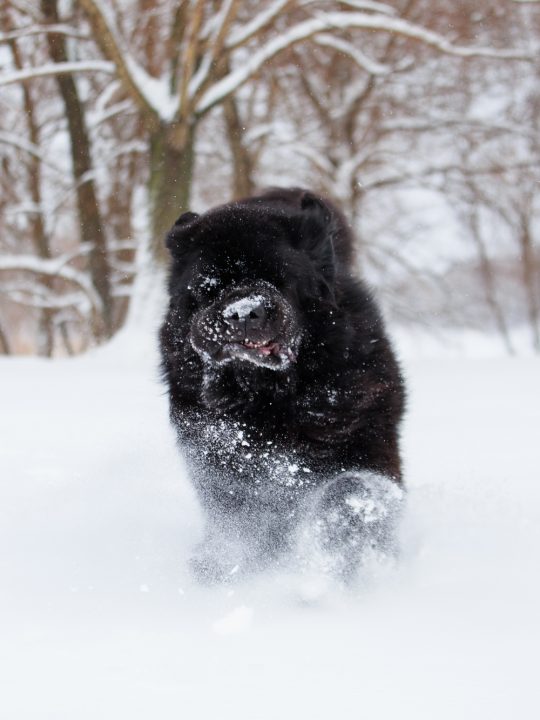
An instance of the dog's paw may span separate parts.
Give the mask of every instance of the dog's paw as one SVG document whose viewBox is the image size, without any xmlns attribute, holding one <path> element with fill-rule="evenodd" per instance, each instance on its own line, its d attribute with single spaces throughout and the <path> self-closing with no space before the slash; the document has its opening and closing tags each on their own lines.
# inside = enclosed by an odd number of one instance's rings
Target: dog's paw
<svg viewBox="0 0 540 720">
<path fill-rule="evenodd" d="M 346 580 L 354 577 L 362 566 L 374 559 L 382 559 L 396 555 L 396 530 L 403 502 L 404 492 L 392 479 L 374 472 L 347 472 L 329 481 L 321 490 L 302 528 L 300 539 L 301 554 L 305 565 Z"/>
</svg>

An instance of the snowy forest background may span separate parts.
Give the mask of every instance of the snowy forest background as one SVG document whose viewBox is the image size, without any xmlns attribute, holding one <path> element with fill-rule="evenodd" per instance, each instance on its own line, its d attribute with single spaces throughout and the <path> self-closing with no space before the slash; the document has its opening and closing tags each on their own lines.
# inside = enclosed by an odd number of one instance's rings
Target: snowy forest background
<svg viewBox="0 0 540 720">
<path fill-rule="evenodd" d="M 540 352 L 540 85 L 539 80 L 540 2 L 511 0 L 398 0 L 391 2 L 350 0 L 0 0 L 0 354 L 76 354 L 113 336 L 126 322 L 132 300 L 163 280 L 163 234 L 182 210 L 199 210 L 267 186 L 295 184 L 313 188 L 335 199 L 352 220 L 358 235 L 358 261 L 365 276 L 376 288 L 394 327 L 421 328 L 442 338 L 467 329 L 494 335 L 510 354 L 525 347 Z"/>
<path fill-rule="evenodd" d="M 368 717 L 372 720 L 498 720 L 540 718 L 538 685 L 540 513 L 540 372 L 540 0 L 467 0 L 0 0 L 0 356 L 0 395 L 0 717 L 12 720 L 178 720 L 284 720 Z M 188 561 L 203 532 L 202 516 L 169 423 L 166 393 L 159 378 L 155 328 L 163 310 L 164 232 L 183 209 L 199 210 L 272 184 L 307 186 L 335 198 L 356 226 L 358 263 L 384 305 L 406 379 L 409 403 L 401 440 L 408 500 L 400 533 L 400 557 L 394 568 L 374 568 L 350 593 L 318 585 L 308 576 L 268 572 L 210 589 L 196 585 Z"/>
</svg>

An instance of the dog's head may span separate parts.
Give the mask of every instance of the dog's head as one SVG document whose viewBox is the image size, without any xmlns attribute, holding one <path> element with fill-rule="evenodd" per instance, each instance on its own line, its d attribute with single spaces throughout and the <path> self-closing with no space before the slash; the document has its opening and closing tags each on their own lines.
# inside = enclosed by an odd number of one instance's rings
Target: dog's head
<svg viewBox="0 0 540 720">
<path fill-rule="evenodd" d="M 333 295 L 335 268 L 332 213 L 325 203 L 309 193 L 303 193 L 296 207 L 267 202 L 264 198 L 229 204 L 200 215 L 185 212 L 177 221 L 167 237 L 167 244 L 173 259 L 170 281 L 171 305 L 181 317 L 191 346 L 207 365 L 217 366 L 229 363 L 246 363 L 283 372 L 296 362 L 306 324 L 303 315 L 319 302 L 328 301 Z"/>
</svg>

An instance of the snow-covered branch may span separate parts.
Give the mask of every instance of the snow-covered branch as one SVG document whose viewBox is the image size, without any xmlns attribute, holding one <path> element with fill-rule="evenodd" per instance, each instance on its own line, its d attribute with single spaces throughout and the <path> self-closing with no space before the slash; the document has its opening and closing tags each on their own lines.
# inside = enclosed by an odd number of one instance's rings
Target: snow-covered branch
<svg viewBox="0 0 540 720">
<path fill-rule="evenodd" d="M 276 0 L 262 11 L 248 23 L 231 34 L 226 44 L 230 50 L 244 44 L 272 24 L 277 17 L 291 4 L 291 0 Z"/>
<path fill-rule="evenodd" d="M 223 3 L 219 13 L 212 19 L 215 21 L 213 31 L 210 35 L 207 40 L 208 49 L 199 65 L 198 69 L 190 80 L 188 87 L 188 95 L 193 98 L 197 91 L 203 84 L 207 78 L 216 59 L 221 54 L 229 28 L 235 17 L 239 9 L 239 0 L 227 0 Z"/>
<path fill-rule="evenodd" d="M 202 114 L 236 90 L 261 69 L 264 64 L 286 49 L 320 34 L 338 30 L 368 30 L 388 33 L 414 39 L 443 53 L 463 58 L 482 57 L 531 61 L 535 59 L 534 53 L 521 50 L 500 49 L 488 47 L 455 45 L 442 35 L 405 20 L 380 14 L 374 14 L 347 12 L 320 13 L 317 17 L 300 22 L 278 36 L 274 37 L 252 54 L 250 58 L 219 81 L 202 96 L 197 108 L 198 113 Z"/>
<path fill-rule="evenodd" d="M 342 54 L 346 55 L 352 59 L 356 65 L 369 74 L 374 75 L 386 75 L 392 71 L 392 67 L 379 63 L 375 60 L 368 57 L 354 46 L 353 44 L 329 34 L 315 37 L 315 42 L 320 45 L 333 48 Z"/>
<path fill-rule="evenodd" d="M 400 18 L 386 17 L 356 13 L 324 13 L 319 16 L 318 21 L 325 25 L 327 30 L 366 29 L 385 32 L 410 38 L 432 47 L 443 53 L 465 58 L 476 57 L 487 57 L 497 59 L 509 59 L 527 61 L 533 61 L 537 58 L 533 51 L 507 49 L 479 46 L 464 46 L 456 45 L 442 35 L 416 24 Z M 321 32 L 320 29 L 313 32 Z"/>
<path fill-rule="evenodd" d="M 90 308 L 89 300 L 86 294 L 82 292 L 62 293 L 52 293 L 48 288 L 38 285 L 34 282 L 30 285 L 18 282 L 0 283 L 0 293 L 8 296 L 11 301 L 21 305 L 43 309 L 58 310 L 70 308 L 77 308 L 82 312 L 87 312 Z"/>
<path fill-rule="evenodd" d="M 528 170 L 536 168 L 538 164 L 534 161 L 499 165 L 494 164 L 483 167 L 478 166 L 470 168 L 465 167 L 458 163 L 450 163 L 438 166 L 430 166 L 420 167 L 413 171 L 393 174 L 381 179 L 361 184 L 362 190 L 371 190 L 379 188 L 387 187 L 411 181 L 420 181 L 424 178 L 440 175 L 444 175 L 455 172 L 467 177 L 498 175 L 515 170 Z"/>
<path fill-rule="evenodd" d="M 91 40 L 90 36 L 85 33 L 79 32 L 69 25 L 61 24 L 51 24 L 49 25 L 30 25 L 5 33 L 0 33 L 0 44 L 28 37 L 50 33 L 62 35 L 80 40 Z"/>
<path fill-rule="evenodd" d="M 88 60 L 90 61 L 82 61 L 59 63 L 47 63 L 39 67 L 30 68 L 26 68 L 22 70 L 7 72 L 0 75 L 0 86 L 4 86 L 29 80 L 42 77 L 46 77 L 64 74 L 95 72 L 102 72 L 108 74 L 115 74 L 116 70 L 115 65 L 111 62 L 95 60 L 97 61 Z"/>
<path fill-rule="evenodd" d="M 167 79 L 159 80 L 149 75 L 133 57 L 125 46 L 109 8 L 100 0 L 78 0 L 80 4 L 86 13 L 93 28 L 96 39 L 103 53 L 113 64 L 126 89 L 145 115 L 149 123 L 153 125 L 157 123 L 160 116 L 168 120 L 177 103 L 171 103 Z"/>
<path fill-rule="evenodd" d="M 118 285 L 113 288 L 112 293 L 113 298 L 131 298 L 134 294 L 134 290 L 132 284 L 128 285 Z"/>
<path fill-rule="evenodd" d="M 137 250 L 138 244 L 133 240 L 123 240 L 112 240 L 108 242 L 107 249 L 111 252 L 118 252 L 127 250 L 132 251 Z"/>
<path fill-rule="evenodd" d="M 114 117 L 120 114 L 125 115 L 134 109 L 133 103 L 128 99 L 126 99 L 89 117 L 88 126 L 94 128 Z"/>
<path fill-rule="evenodd" d="M 49 160 L 42 151 L 41 148 L 25 138 L 10 132 L 0 131 L 0 144 L 9 145 L 38 159 L 43 165 L 48 167 L 61 175 L 65 175 L 66 171 L 65 168 L 62 168 Z"/>
<path fill-rule="evenodd" d="M 326 154 L 319 151 L 312 145 L 308 145 L 304 143 L 294 142 L 294 152 L 310 161 L 316 168 L 331 177 L 334 173 L 335 169 L 331 161 L 327 158 Z"/>
<path fill-rule="evenodd" d="M 396 10 L 390 6 L 390 5 L 374 1 L 364 0 L 341 0 L 341 3 L 357 10 L 366 11 L 370 11 L 390 15 L 396 15 Z"/>
<path fill-rule="evenodd" d="M 470 118 L 446 116 L 448 117 L 428 117 L 423 120 L 412 120 L 402 119 L 394 121 L 386 121 L 379 126 L 379 133 L 422 132 L 432 132 L 438 130 L 444 130 L 448 128 L 455 127 L 467 128 L 489 132 L 505 133 L 526 138 L 534 142 L 538 142 L 538 136 L 526 127 L 512 123 L 507 123 Z"/>
<path fill-rule="evenodd" d="M 29 272 L 37 275 L 61 279 L 73 284 L 81 289 L 87 296 L 92 306 L 96 312 L 101 313 L 103 308 L 101 300 L 90 279 L 86 273 L 66 264 L 73 257 L 69 256 L 61 256 L 57 258 L 45 259 L 30 255 L 0 256 L 0 271 L 15 272 Z"/>
</svg>

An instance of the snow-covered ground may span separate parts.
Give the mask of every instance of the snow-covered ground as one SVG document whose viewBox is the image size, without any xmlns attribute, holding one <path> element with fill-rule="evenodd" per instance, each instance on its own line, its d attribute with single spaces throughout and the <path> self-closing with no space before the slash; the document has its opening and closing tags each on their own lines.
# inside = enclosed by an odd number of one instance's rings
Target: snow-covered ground
<svg viewBox="0 0 540 720">
<path fill-rule="evenodd" d="M 238 720 L 335 718 L 472 720 L 540 717 L 538 669 L 540 586 L 540 365 L 534 358 L 423 358 L 404 362 L 410 385 L 410 407 L 404 435 L 409 501 L 403 532 L 403 553 L 398 568 L 352 596 L 333 592 L 317 603 L 301 603 L 290 579 L 266 577 L 237 587 L 205 589 L 194 586 L 185 568 L 189 549 L 199 536 L 202 521 L 175 447 L 149 334 L 119 336 L 109 347 L 74 360 L 5 359 L 0 362 L 0 718 L 7 720 L 98 720 L 179 719 Z"/>
</svg>

